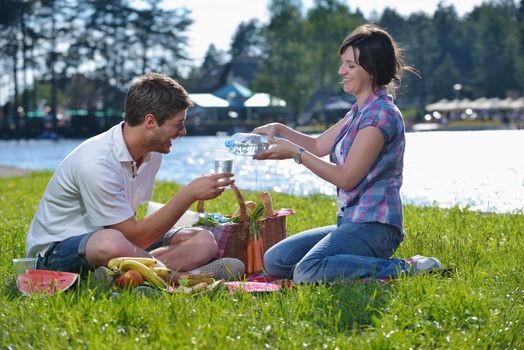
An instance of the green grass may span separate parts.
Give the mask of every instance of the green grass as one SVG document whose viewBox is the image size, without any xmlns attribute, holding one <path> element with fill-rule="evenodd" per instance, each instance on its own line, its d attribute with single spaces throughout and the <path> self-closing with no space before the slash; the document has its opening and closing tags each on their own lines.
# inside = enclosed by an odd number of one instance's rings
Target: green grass
<svg viewBox="0 0 524 350">
<path fill-rule="evenodd" d="M 436 256 L 452 271 L 450 276 L 418 276 L 404 279 L 388 284 L 351 284 L 332 287 L 310 286 L 264 295 L 238 294 L 231 296 L 225 290 L 198 296 L 166 295 L 153 298 L 126 292 L 114 298 L 107 288 L 83 284 L 75 290 L 50 297 L 30 298 L 20 296 L 15 288 L 11 258 L 24 256 L 26 231 L 51 173 L 36 173 L 29 176 L 0 179 L 0 280 L 0 349 L 55 349 L 76 348 L 103 349 L 336 349 L 406 349 L 411 348 L 434 349 L 524 349 L 524 242 L 524 214 L 503 215 L 478 213 L 456 208 L 449 209 L 405 207 L 406 240 L 395 255 L 401 257 L 417 254 Z M 334 199 L 320 196 L 303 198 L 273 193 L 275 207 L 293 207 L 298 213 L 287 220 L 290 235 L 311 227 L 333 223 Z M 222 197 L 206 203 L 208 211 L 232 212 L 235 207 L 234 195 L 228 191 Z M 178 188 L 176 184 L 158 182 L 153 200 L 165 203 Z M 254 199 L 256 194 L 246 193 L 247 199 Z"/>
<path fill-rule="evenodd" d="M 500 126 L 504 124 L 501 121 L 497 120 L 452 120 L 454 121 L 449 121 L 446 125 L 446 126 L 453 127 L 459 127 L 478 126 Z"/>
</svg>

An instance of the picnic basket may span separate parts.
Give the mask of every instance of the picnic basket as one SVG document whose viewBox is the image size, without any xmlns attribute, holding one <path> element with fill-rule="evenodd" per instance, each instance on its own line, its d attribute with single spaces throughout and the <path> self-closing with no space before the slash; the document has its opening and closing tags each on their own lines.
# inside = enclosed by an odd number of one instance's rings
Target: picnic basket
<svg viewBox="0 0 524 350">
<path fill-rule="evenodd" d="M 230 187 L 234 191 L 240 210 L 240 221 L 237 223 L 226 223 L 218 225 L 218 227 L 205 227 L 213 232 L 219 246 L 219 252 L 218 257 L 231 257 L 240 259 L 247 267 L 247 249 L 249 234 L 249 219 L 246 204 L 242 194 L 236 185 L 232 184 Z M 292 209 L 283 209 L 276 211 L 274 215 L 262 219 L 258 221 L 260 228 L 260 236 L 263 241 L 263 250 L 264 252 L 287 236 L 286 225 L 286 217 L 295 213 Z M 197 210 L 200 214 L 205 212 L 204 201 L 199 201 L 197 205 Z M 220 235 L 215 234 L 217 230 L 222 231 Z"/>
</svg>

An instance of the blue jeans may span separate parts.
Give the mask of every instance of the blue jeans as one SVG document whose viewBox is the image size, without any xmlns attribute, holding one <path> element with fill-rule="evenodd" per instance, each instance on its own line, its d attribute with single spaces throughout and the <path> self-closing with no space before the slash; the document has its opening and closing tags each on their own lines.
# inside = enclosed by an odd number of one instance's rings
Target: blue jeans
<svg viewBox="0 0 524 350">
<path fill-rule="evenodd" d="M 308 283 L 323 282 L 329 283 L 339 279 L 386 278 L 394 278 L 408 271 L 407 263 L 401 259 L 391 257 L 400 244 L 403 238 L 398 229 L 392 226 L 375 222 L 369 223 L 344 223 L 339 220 L 339 225 L 334 225 L 312 229 L 289 237 L 270 248 L 265 254 L 264 259 L 265 270 L 269 275 L 281 278 L 293 278 L 294 283 L 304 282 Z"/>
<path fill-rule="evenodd" d="M 94 270 L 95 266 L 91 266 L 86 259 L 86 250 L 87 242 L 94 232 L 81 235 L 69 238 L 59 242 L 52 243 L 44 255 L 38 257 L 36 268 L 40 269 L 62 271 L 86 274 L 89 270 Z M 146 251 L 151 251 L 159 247 L 169 245 L 171 238 L 180 229 L 172 229 L 165 234 L 164 237 L 155 242 L 146 249 Z"/>
</svg>

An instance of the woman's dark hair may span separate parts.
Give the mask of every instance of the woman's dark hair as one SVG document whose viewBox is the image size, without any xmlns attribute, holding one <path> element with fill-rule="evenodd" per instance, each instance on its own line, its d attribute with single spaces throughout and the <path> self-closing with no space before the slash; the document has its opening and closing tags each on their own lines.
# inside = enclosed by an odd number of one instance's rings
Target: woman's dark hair
<svg viewBox="0 0 524 350">
<path fill-rule="evenodd" d="M 403 70 L 410 71 L 417 75 L 417 71 L 413 68 L 404 64 L 401 55 L 401 51 L 396 42 L 388 32 L 378 26 L 370 24 L 365 24 L 357 28 L 346 37 L 340 47 L 339 52 L 341 56 L 350 46 L 354 51 L 358 49 L 358 64 L 362 66 L 372 77 L 373 89 L 382 86 L 387 86 L 390 93 L 393 93 L 400 83 L 400 75 Z"/>
<path fill-rule="evenodd" d="M 154 115 L 159 125 L 161 125 L 172 116 L 183 110 L 187 109 L 193 105 L 185 89 L 175 80 L 165 75 L 157 73 L 151 73 L 139 77 L 132 85 L 127 94 L 125 102 L 125 122 L 132 126 L 140 125 L 144 120 L 145 115 L 150 114 Z"/>
</svg>

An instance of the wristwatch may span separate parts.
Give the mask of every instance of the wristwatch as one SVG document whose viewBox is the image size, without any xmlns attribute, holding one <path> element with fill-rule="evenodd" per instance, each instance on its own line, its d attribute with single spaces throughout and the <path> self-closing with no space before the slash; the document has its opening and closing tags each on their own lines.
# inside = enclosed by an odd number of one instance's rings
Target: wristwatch
<svg viewBox="0 0 524 350">
<path fill-rule="evenodd" d="M 302 155 L 305 150 L 304 148 L 300 147 L 299 148 L 297 152 L 294 156 L 293 158 L 296 163 L 298 164 L 302 164 L 302 158 L 301 160 Z"/>
</svg>

